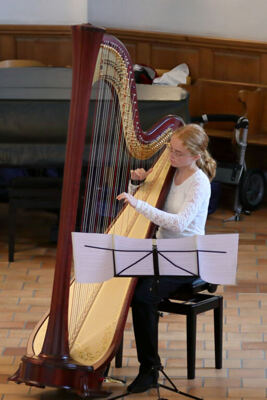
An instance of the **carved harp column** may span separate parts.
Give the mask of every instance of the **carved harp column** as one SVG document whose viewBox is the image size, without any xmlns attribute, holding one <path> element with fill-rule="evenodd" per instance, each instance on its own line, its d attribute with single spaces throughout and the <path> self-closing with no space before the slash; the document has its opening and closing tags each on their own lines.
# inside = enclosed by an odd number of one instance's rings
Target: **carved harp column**
<svg viewBox="0 0 267 400">
<path fill-rule="evenodd" d="M 80 226 L 80 231 L 115 233 L 131 237 L 148 237 L 151 230 L 150 222 L 141 216 L 137 216 L 133 209 L 123 208 L 116 200 L 117 194 L 127 189 L 130 171 L 146 159 L 148 164 L 155 163 L 153 172 L 149 177 L 148 182 L 137 192 L 137 196 L 159 206 L 172 174 L 163 146 L 169 139 L 172 132 L 183 124 L 181 118 L 173 116 L 164 117 L 147 132 L 142 131 L 139 120 L 134 76 L 129 56 L 126 49 L 117 39 L 104 34 L 104 30 L 90 25 L 73 26 L 73 75 L 72 92 L 61 208 L 58 244 L 53 289 L 50 310 L 35 328 L 28 343 L 27 354 L 22 358 L 19 370 L 9 379 L 19 383 L 24 383 L 41 387 L 48 386 L 73 389 L 80 395 L 91 398 L 109 395 L 101 387 L 106 367 L 115 354 L 120 342 L 136 280 L 131 278 L 115 278 L 103 284 L 79 284 L 71 279 L 72 257 L 71 232 L 77 230 L 77 211 L 80 198 L 83 202 Z"/>
</svg>

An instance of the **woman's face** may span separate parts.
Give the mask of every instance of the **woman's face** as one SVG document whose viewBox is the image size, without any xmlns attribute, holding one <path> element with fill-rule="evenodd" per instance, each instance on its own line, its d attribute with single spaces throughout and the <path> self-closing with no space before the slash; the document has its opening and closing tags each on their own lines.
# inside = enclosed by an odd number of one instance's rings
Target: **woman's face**
<svg viewBox="0 0 267 400">
<path fill-rule="evenodd" d="M 193 156 L 189 151 L 183 144 L 181 140 L 177 137 L 173 137 L 170 142 L 168 146 L 169 152 L 169 157 L 171 165 L 176 168 L 190 167 L 199 157 L 197 154 L 197 156 Z"/>
</svg>

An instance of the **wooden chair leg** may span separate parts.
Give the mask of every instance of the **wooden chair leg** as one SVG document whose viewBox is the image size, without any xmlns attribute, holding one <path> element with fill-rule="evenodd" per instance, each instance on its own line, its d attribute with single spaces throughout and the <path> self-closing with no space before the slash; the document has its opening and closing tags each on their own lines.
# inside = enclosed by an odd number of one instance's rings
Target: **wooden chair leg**
<svg viewBox="0 0 267 400">
<path fill-rule="evenodd" d="M 121 368 L 122 366 L 123 350 L 123 337 L 121 341 L 121 342 L 115 357 L 115 367 L 117 368 Z"/>
<path fill-rule="evenodd" d="M 216 369 L 221 369 L 222 367 L 222 358 L 223 338 L 223 299 L 224 298 L 220 297 L 219 302 L 219 307 L 215 308 L 214 311 L 214 331 L 215 351 L 215 365 Z"/>
<path fill-rule="evenodd" d="M 196 348 L 196 320 L 197 316 L 194 312 L 190 312 L 187 316 L 187 375 L 188 379 L 194 379 L 195 377 L 195 370 Z"/>
</svg>

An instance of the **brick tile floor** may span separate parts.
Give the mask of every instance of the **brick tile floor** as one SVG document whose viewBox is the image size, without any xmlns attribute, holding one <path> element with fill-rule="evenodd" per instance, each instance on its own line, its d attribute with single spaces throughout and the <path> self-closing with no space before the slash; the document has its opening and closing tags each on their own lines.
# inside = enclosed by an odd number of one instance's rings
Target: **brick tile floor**
<svg viewBox="0 0 267 400">
<path fill-rule="evenodd" d="M 198 323 L 196 359 L 196 379 L 186 380 L 186 349 L 185 318 L 181 316 L 168 315 L 160 319 L 159 347 L 163 363 L 168 374 L 180 390 L 208 400 L 257 400 L 267 398 L 267 242 L 267 207 L 265 206 L 248 216 L 243 216 L 241 221 L 222 223 L 223 218 L 229 217 L 232 213 L 227 209 L 220 209 L 208 218 L 207 233 L 221 233 L 238 232 L 240 236 L 237 282 L 237 286 L 219 287 L 218 292 L 224 296 L 224 335 L 223 368 L 217 371 L 214 367 L 213 319 L 211 312 L 199 315 Z M 7 230 L 7 204 L 0 204 L 0 348 L 0 400 L 76 400 L 77 396 L 66 391 L 49 388 L 41 389 L 8 382 L 7 378 L 15 372 L 20 362 L 20 358 L 25 352 L 28 337 L 36 323 L 49 306 L 56 248 L 49 240 L 49 228 L 57 218 L 52 214 L 43 212 L 21 211 L 18 217 L 18 230 L 14 263 L 8 263 Z M 123 368 L 115 369 L 113 360 L 110 372 L 112 376 L 124 379 L 128 382 L 135 376 L 138 368 L 130 314 L 125 329 Z M 143 399 L 157 399 L 156 391 L 152 390 L 147 393 L 129 396 L 130 400 Z M 123 392 L 124 385 L 114 384 L 103 384 L 109 390 L 113 390 L 113 395 Z M 170 399 L 185 399 L 186 397 L 162 390 L 161 396 Z"/>
</svg>

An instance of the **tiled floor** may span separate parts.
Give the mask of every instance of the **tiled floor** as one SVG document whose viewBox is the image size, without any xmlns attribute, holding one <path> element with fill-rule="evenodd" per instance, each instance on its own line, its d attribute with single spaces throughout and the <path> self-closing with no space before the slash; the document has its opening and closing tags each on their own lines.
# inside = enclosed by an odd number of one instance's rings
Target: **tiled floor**
<svg viewBox="0 0 267 400">
<path fill-rule="evenodd" d="M 267 345 L 267 207 L 265 206 L 249 216 L 243 216 L 242 221 L 223 223 L 222 219 L 231 216 L 231 209 L 220 209 L 208 219 L 207 233 L 240 232 L 240 237 L 237 286 L 219 287 L 218 292 L 224 296 L 224 334 L 223 367 L 220 371 L 214 368 L 213 319 L 212 311 L 198 316 L 196 379 L 186 380 L 186 350 L 185 317 L 169 315 L 160 320 L 160 334 L 159 343 L 162 360 L 167 372 L 181 391 L 209 400 L 233 399 L 238 400 L 257 400 L 267 398 L 267 359 L 266 355 Z M 18 233 L 16 243 L 15 262 L 9 263 L 7 257 L 7 205 L 2 203 L 0 207 L 0 305 L 1 309 L 0 324 L 0 400 L 33 400 L 78 399 L 75 395 L 50 388 L 42 389 L 7 382 L 7 378 L 16 371 L 20 358 L 24 354 L 28 336 L 36 323 L 49 306 L 55 254 L 55 245 L 49 242 L 51 225 L 55 224 L 55 215 L 46 212 L 20 211 L 18 219 Z M 111 375 L 125 379 L 129 382 L 137 373 L 137 365 L 131 321 L 129 316 L 125 333 L 123 369 L 111 368 Z M 130 399 L 157 399 L 155 390 L 139 395 L 130 395 Z M 169 399 L 186 399 L 186 397 L 162 390 L 161 395 Z M 123 391 L 123 386 L 116 384 L 107 384 L 116 394 Z"/>
</svg>

